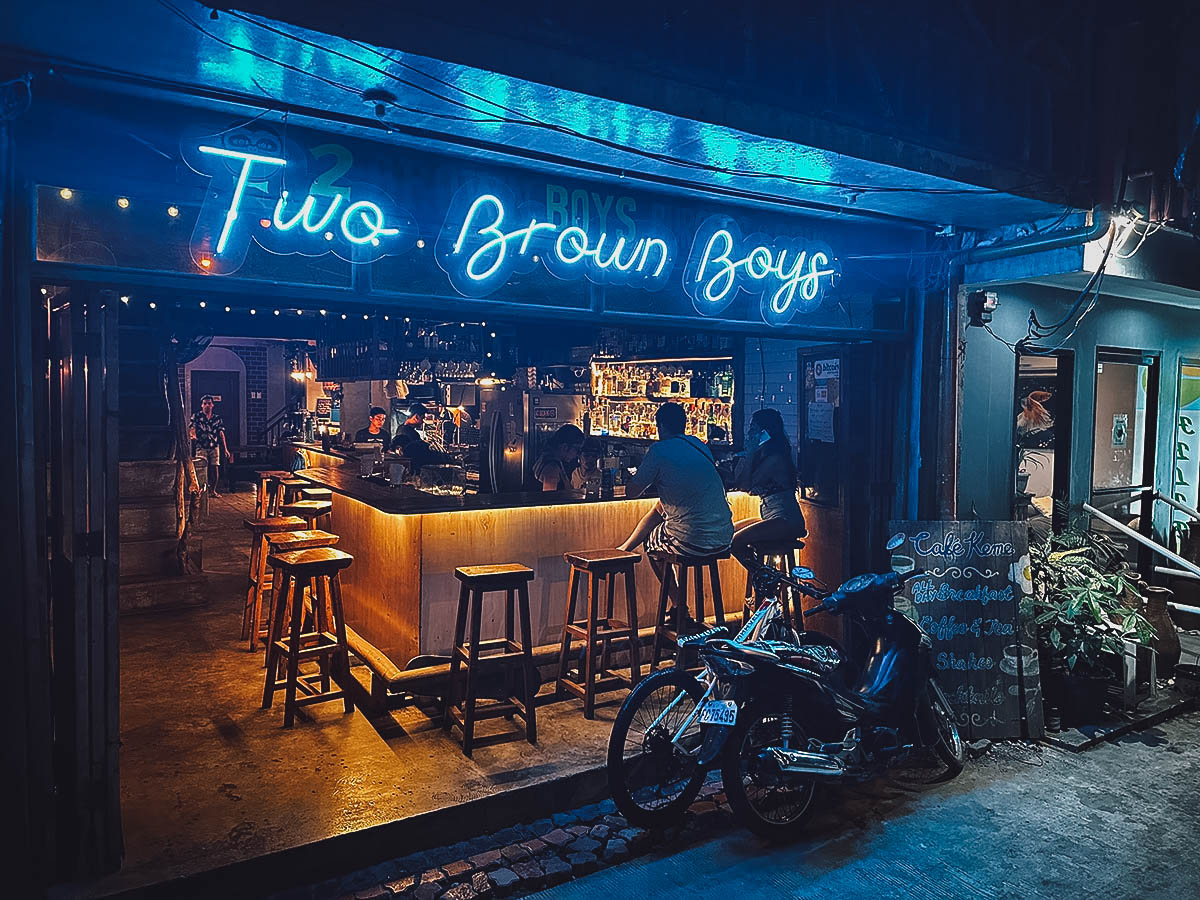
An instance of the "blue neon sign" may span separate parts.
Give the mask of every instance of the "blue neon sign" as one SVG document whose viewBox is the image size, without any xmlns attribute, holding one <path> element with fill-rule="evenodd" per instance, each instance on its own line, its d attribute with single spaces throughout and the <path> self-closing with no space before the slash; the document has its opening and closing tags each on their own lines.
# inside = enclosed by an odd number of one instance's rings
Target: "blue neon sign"
<svg viewBox="0 0 1200 900">
<path fill-rule="evenodd" d="M 699 313 L 708 316 L 720 315 L 733 301 L 739 290 L 761 296 L 760 311 L 765 322 L 774 325 L 787 324 L 796 314 L 813 310 L 819 306 L 825 293 L 841 272 L 830 249 L 822 243 L 755 234 L 743 237 L 736 222 L 725 216 L 712 216 L 697 230 L 683 274 L 684 288 Z"/>
<path fill-rule="evenodd" d="M 519 206 L 499 187 L 471 185 L 457 192 L 435 246 L 435 257 L 457 291 L 469 297 L 484 297 L 502 287 L 513 275 L 530 273 L 540 266 L 563 280 L 584 277 L 599 284 L 621 284 L 655 291 L 666 283 L 675 257 L 670 239 L 662 235 L 635 237 L 605 229 L 596 233 L 576 224 L 565 225 L 545 220 L 546 212 L 530 204 Z"/>
<path fill-rule="evenodd" d="M 335 165 L 316 178 L 306 178 L 305 165 L 297 165 L 283 155 L 282 141 L 269 134 L 247 149 L 246 142 L 199 141 L 184 156 L 192 167 L 211 178 L 193 233 L 191 248 L 193 260 L 210 274 L 231 274 L 240 268 L 252 241 L 272 253 L 317 256 L 332 253 L 348 261 L 365 263 L 410 249 L 416 240 L 414 219 L 375 186 L 342 180 L 351 165 L 349 152 L 339 145 L 323 145 L 312 150 L 314 158 L 332 157 Z M 306 191 L 297 196 L 286 185 L 302 186 Z"/>
</svg>

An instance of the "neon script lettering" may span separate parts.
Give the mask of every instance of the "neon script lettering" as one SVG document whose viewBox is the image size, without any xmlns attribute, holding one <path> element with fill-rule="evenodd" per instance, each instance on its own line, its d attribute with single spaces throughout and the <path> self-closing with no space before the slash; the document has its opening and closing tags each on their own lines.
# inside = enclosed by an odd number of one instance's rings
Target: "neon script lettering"
<svg viewBox="0 0 1200 900">
<path fill-rule="evenodd" d="M 368 262 L 388 252 L 398 252 L 405 242 L 400 236 L 412 232 L 411 217 L 399 211 L 388 215 L 378 201 L 363 199 L 348 200 L 352 194 L 381 195 L 369 185 L 342 186 L 329 195 L 310 192 L 300 202 L 278 184 L 288 162 L 286 158 L 203 144 L 196 147 L 198 158 L 224 162 L 209 170 L 213 189 L 205 200 L 193 239 L 193 254 L 208 257 L 207 270 L 212 274 L 230 274 L 243 263 L 251 239 L 274 253 L 304 253 L 312 256 L 333 252 L 357 262 Z M 232 192 L 225 193 L 226 178 L 233 178 Z M 335 237 L 345 242 L 339 252 Z"/>
<path fill-rule="evenodd" d="M 584 276 L 598 283 L 624 283 L 651 289 L 661 286 L 669 273 L 672 260 L 671 246 L 661 237 L 644 237 L 634 240 L 602 230 L 598 235 L 578 225 L 564 225 L 538 219 L 537 210 L 517 209 L 494 192 L 473 193 L 460 218 L 455 212 L 465 204 L 453 203 L 436 248 L 436 256 L 455 288 L 469 296 L 485 296 L 505 284 L 513 274 L 530 272 L 540 264 L 559 278 L 570 279 Z"/>
<path fill-rule="evenodd" d="M 735 222 L 724 217 L 712 217 L 698 230 L 684 273 L 684 286 L 698 312 L 705 315 L 717 315 L 727 308 L 740 290 L 762 296 L 761 310 L 764 320 L 771 324 L 784 324 L 798 312 L 808 311 L 818 306 L 824 293 L 840 272 L 830 251 L 822 245 L 797 246 L 798 241 L 754 235 L 743 238 Z"/>
</svg>

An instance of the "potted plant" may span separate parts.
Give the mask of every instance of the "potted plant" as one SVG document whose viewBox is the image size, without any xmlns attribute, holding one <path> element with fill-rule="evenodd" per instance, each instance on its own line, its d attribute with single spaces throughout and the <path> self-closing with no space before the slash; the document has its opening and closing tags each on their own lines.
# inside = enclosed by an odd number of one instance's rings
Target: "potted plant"
<svg viewBox="0 0 1200 900">
<path fill-rule="evenodd" d="M 1048 701 L 1058 706 L 1069 723 L 1094 722 L 1101 712 L 1109 683 L 1114 679 L 1127 639 L 1147 646 L 1154 637 L 1154 629 L 1140 611 L 1144 601 L 1136 574 L 1125 567 L 1117 544 L 1110 537 L 1075 526 L 1032 542 L 1030 549 L 1032 582 L 1031 611 L 1038 632 L 1044 687 Z"/>
<path fill-rule="evenodd" d="M 1016 478 L 1017 493 L 1022 494 L 1026 493 L 1030 476 L 1032 472 L 1044 469 L 1048 460 L 1044 450 L 1021 447 L 1018 451 L 1018 464 Z"/>
</svg>

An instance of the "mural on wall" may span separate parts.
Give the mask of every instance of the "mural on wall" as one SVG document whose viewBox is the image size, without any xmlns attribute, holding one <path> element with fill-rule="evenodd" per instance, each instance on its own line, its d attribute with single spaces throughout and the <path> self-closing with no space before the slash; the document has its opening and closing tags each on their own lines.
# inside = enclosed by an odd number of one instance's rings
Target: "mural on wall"
<svg viewBox="0 0 1200 900">
<path fill-rule="evenodd" d="M 1196 509 L 1198 497 L 1197 485 L 1200 480 L 1200 365 L 1191 365 L 1184 363 L 1180 369 L 1178 392 L 1179 411 L 1177 415 L 1176 426 L 1172 492 L 1174 499 Z M 1188 517 L 1179 511 L 1172 511 L 1172 532 L 1178 545 L 1182 546 L 1182 542 L 1188 531 L 1187 525 Z"/>
</svg>

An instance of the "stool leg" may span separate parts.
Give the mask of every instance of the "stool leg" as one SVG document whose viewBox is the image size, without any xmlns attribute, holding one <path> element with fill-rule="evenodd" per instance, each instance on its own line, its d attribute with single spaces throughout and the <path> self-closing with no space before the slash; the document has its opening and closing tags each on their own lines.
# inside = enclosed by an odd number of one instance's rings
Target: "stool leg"
<svg viewBox="0 0 1200 900">
<path fill-rule="evenodd" d="M 461 695 L 458 674 L 460 666 L 460 657 L 457 651 L 464 645 L 466 623 L 469 601 L 469 589 L 465 583 L 460 586 L 459 602 L 454 635 L 454 642 L 451 652 L 450 672 L 443 704 L 443 729 L 449 729 L 451 725 L 450 709 L 458 700 Z"/>
<path fill-rule="evenodd" d="M 515 591 L 507 588 L 505 600 L 505 638 L 509 645 L 506 649 L 511 651 L 515 638 L 514 617 Z"/>
<path fill-rule="evenodd" d="M 628 623 L 631 631 L 629 652 L 630 656 L 631 688 L 636 687 L 641 678 L 640 651 L 640 641 L 638 621 L 635 572 L 631 566 L 624 573 L 624 583 L 626 599 Z"/>
<path fill-rule="evenodd" d="M 719 626 L 725 627 L 726 623 L 721 586 L 719 570 L 718 566 L 716 562 L 711 562 L 709 566 L 710 584 L 716 621 Z"/>
<path fill-rule="evenodd" d="M 686 667 L 685 655 L 681 650 L 678 642 L 683 633 L 684 617 L 688 610 L 688 587 L 687 572 L 684 567 L 680 566 L 677 574 L 673 574 L 673 580 L 678 590 L 675 612 L 675 640 L 674 665 L 681 667 Z"/>
<path fill-rule="evenodd" d="M 348 644 L 346 636 L 346 626 L 340 586 L 339 574 L 334 574 L 328 581 L 327 587 L 330 609 L 333 617 L 337 644 L 337 649 L 334 655 L 335 666 L 334 677 L 344 693 L 344 713 L 353 712 L 353 701 L 348 690 L 350 675 Z"/>
<path fill-rule="evenodd" d="M 327 603 L 327 586 L 331 577 L 327 575 L 320 575 L 310 580 L 310 593 L 312 609 L 313 630 L 316 634 L 316 640 L 318 645 L 323 641 L 325 633 L 331 633 L 330 618 Z M 322 693 L 330 692 L 331 669 L 333 664 L 332 656 L 321 655 L 318 659 Z"/>
<path fill-rule="evenodd" d="M 298 579 L 292 578 L 291 583 L 292 607 L 290 619 L 290 637 L 288 641 L 287 668 L 287 677 L 285 690 L 284 727 L 289 728 L 293 725 L 296 707 L 296 696 L 299 673 L 299 658 L 304 610 L 302 588 Z"/>
<path fill-rule="evenodd" d="M 584 642 L 585 655 L 583 676 L 585 689 L 584 704 L 584 718 L 594 719 L 596 649 L 594 643 L 597 625 L 599 599 L 599 578 L 595 572 L 589 572 L 586 635 Z"/>
<path fill-rule="evenodd" d="M 271 632 L 268 637 L 265 682 L 262 706 L 265 710 L 271 706 L 278 679 L 279 659 L 279 650 L 278 643 L 281 639 L 287 599 L 291 589 L 292 579 L 286 575 L 281 575 L 279 584 L 274 590 Z"/>
<path fill-rule="evenodd" d="M 615 575 L 610 572 L 604 576 L 604 580 L 607 584 L 607 593 L 605 614 L 603 618 L 606 628 L 611 628 L 611 622 L 614 616 Z M 608 638 L 604 638 L 602 642 L 602 653 L 599 668 L 600 675 L 603 676 L 609 670 L 611 663 L 610 654 L 612 641 Z"/>
<path fill-rule="evenodd" d="M 263 597 L 265 586 L 268 554 L 265 535 L 259 538 L 259 549 L 257 561 L 255 583 L 251 586 L 252 596 L 252 616 L 250 624 L 248 643 L 248 650 L 253 652 L 256 648 L 260 635 Z"/>
<path fill-rule="evenodd" d="M 534 671 L 528 591 L 527 583 L 523 582 L 519 587 L 520 619 L 525 687 L 526 734 L 528 743 L 537 745 L 536 708 L 536 700 L 534 686 Z"/>
<path fill-rule="evenodd" d="M 654 635 L 650 668 L 651 673 L 656 670 L 660 661 L 662 648 L 665 639 L 664 628 L 664 622 L 666 615 L 672 567 L 667 563 L 664 568 L 660 586 L 657 614 L 654 624 Z"/>
<path fill-rule="evenodd" d="M 470 598 L 471 606 L 471 625 L 466 677 L 466 690 L 463 708 L 463 752 L 468 757 L 472 756 L 476 705 L 476 681 L 481 629 L 481 618 L 484 592 L 472 589 Z"/>
<path fill-rule="evenodd" d="M 566 678 L 569 666 L 570 658 L 571 636 L 568 628 L 574 621 L 579 581 L 579 570 L 572 566 L 570 571 L 567 602 L 560 650 L 559 665 L 556 687 L 556 695 L 561 697 L 563 692 L 562 683 Z"/>
<path fill-rule="evenodd" d="M 692 570 L 695 596 L 696 616 L 696 620 L 699 626 L 703 629 L 706 623 L 705 599 L 703 585 L 703 569 L 697 565 Z"/>
<path fill-rule="evenodd" d="M 260 545 L 259 535 L 253 535 L 248 571 L 247 588 L 242 627 L 240 636 L 242 640 L 246 640 L 250 633 L 254 592 L 255 588 L 255 574 L 259 565 Z"/>
</svg>

